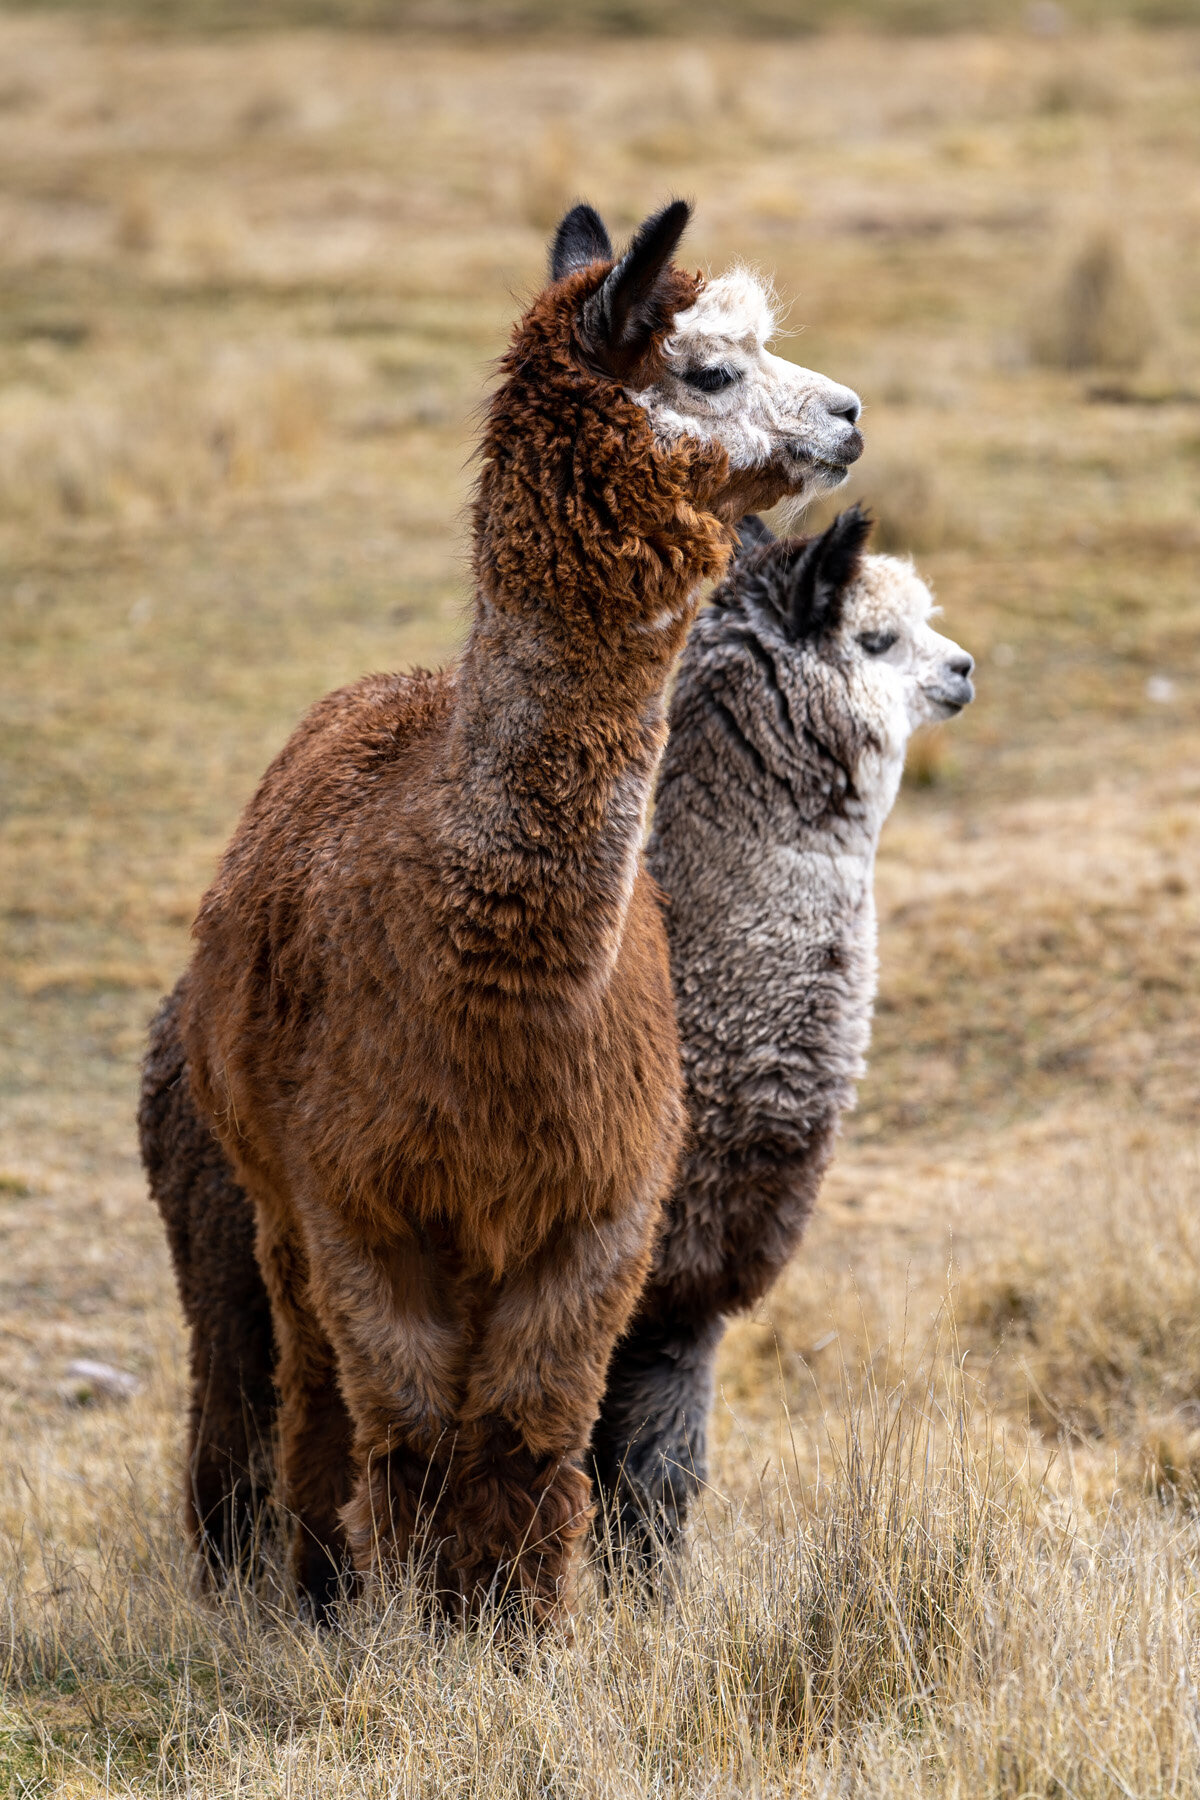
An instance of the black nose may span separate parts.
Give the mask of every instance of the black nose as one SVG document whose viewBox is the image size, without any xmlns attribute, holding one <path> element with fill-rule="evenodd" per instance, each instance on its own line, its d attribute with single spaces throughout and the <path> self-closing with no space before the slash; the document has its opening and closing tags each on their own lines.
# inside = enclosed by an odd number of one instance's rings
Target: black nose
<svg viewBox="0 0 1200 1800">
<path fill-rule="evenodd" d="M 967 679 L 972 673 L 975 665 L 973 657 L 964 651 L 958 651 L 947 660 L 947 667 L 956 675 Z"/>
</svg>

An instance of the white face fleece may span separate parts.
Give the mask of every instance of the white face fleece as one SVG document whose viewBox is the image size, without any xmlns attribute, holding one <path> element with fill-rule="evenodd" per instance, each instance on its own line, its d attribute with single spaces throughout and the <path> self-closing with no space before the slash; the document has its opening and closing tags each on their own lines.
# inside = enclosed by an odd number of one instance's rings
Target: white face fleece
<svg viewBox="0 0 1200 1800">
<path fill-rule="evenodd" d="M 722 444 L 735 470 L 772 464 L 787 469 L 796 505 L 803 505 L 818 492 L 839 486 L 862 447 L 855 425 L 862 407 L 854 391 L 775 355 L 766 348 L 776 325 L 771 297 L 761 280 L 748 268 L 737 266 L 702 286 L 694 304 L 676 316 L 673 330 L 664 347 L 667 369 L 659 382 L 630 396 L 648 412 L 656 437 L 667 442 L 688 435 Z"/>
</svg>

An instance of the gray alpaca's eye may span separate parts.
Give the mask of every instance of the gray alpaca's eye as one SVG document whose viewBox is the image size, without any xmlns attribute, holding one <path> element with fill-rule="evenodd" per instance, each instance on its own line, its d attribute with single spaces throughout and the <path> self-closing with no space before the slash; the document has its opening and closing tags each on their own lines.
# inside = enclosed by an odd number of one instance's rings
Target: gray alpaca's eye
<svg viewBox="0 0 1200 1800">
<path fill-rule="evenodd" d="M 859 634 L 858 643 L 869 656 L 879 656 L 887 652 L 898 640 L 898 633 L 890 631 L 879 631 Z"/>
<path fill-rule="evenodd" d="M 688 385 L 701 392 L 714 393 L 725 389 L 740 379 L 739 372 L 727 366 L 717 366 L 689 371 L 683 375 L 683 379 Z"/>
</svg>

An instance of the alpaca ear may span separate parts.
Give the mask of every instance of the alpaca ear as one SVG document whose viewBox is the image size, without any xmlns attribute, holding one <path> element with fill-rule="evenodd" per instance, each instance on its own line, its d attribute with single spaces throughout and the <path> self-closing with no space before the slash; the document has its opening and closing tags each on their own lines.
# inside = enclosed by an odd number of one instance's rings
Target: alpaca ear
<svg viewBox="0 0 1200 1800">
<path fill-rule="evenodd" d="M 683 200 L 675 200 L 643 222 L 625 253 L 588 304 L 584 321 L 594 349 L 617 368 L 637 361 L 653 333 L 665 323 L 658 286 L 691 217 L 691 206 Z"/>
<path fill-rule="evenodd" d="M 844 596 L 860 572 L 863 549 L 872 526 L 872 519 L 857 503 L 839 514 L 823 534 L 807 542 L 788 566 L 787 583 L 790 593 L 788 616 L 792 636 L 798 640 L 832 629 L 839 623 Z"/>
<path fill-rule="evenodd" d="M 755 514 L 746 514 L 736 527 L 738 541 L 734 553 L 734 563 L 739 562 L 760 546 L 777 542 L 776 534 L 768 527 L 761 517 Z"/>
<path fill-rule="evenodd" d="M 572 208 L 559 223 L 551 248 L 549 263 L 550 281 L 556 282 L 596 261 L 613 261 L 614 252 L 607 230 L 598 213 L 589 204 L 581 203 Z"/>
<path fill-rule="evenodd" d="M 774 533 L 757 514 L 746 514 L 735 527 L 736 541 L 731 560 L 724 579 L 711 596 L 712 604 L 720 610 L 736 603 L 747 575 L 747 566 L 754 552 L 779 542 Z M 749 577 L 760 596 L 764 593 L 762 570 Z M 765 595 L 772 605 L 779 604 L 768 577 Z M 771 566 L 769 559 L 766 566 L 768 572 Z"/>
</svg>

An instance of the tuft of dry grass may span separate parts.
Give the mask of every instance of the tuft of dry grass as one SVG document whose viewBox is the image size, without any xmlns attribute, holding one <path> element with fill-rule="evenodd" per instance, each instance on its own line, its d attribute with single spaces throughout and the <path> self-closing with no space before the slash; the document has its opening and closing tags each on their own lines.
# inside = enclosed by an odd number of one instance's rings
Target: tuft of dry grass
<svg viewBox="0 0 1200 1800">
<path fill-rule="evenodd" d="M 1076 254 L 1049 303 L 1041 308 L 1031 336 L 1035 355 L 1045 366 L 1066 370 L 1099 369 L 1132 372 L 1140 368 L 1155 345 L 1158 334 L 1145 288 L 1132 270 L 1118 236 L 1106 229 L 1093 235 Z"/>
<path fill-rule="evenodd" d="M 683 1585 L 658 1604 L 634 1590 L 583 1607 L 571 1641 L 496 1643 L 486 1625 L 464 1636 L 430 1626 L 419 1592 L 409 1585 L 348 1604 L 335 1634 L 315 1634 L 275 1599 L 239 1594 L 203 1606 L 181 1580 L 170 1521 L 121 1483 L 104 1495 L 100 1542 L 88 1559 L 65 1559 L 47 1547 L 40 1495 L 33 1496 L 26 1544 L 5 1546 L 10 1613 L 7 1739 L 51 1780 L 103 1760 L 128 1785 L 223 1793 L 235 1766 L 245 1793 L 268 1792 L 287 1770 L 293 1794 L 364 1792 L 389 1769 L 392 1793 L 525 1795 L 550 1785 L 561 1794 L 692 1793 L 696 1781 L 783 1779 L 847 1754 L 846 1740 L 897 1711 L 914 1719 L 936 1688 L 962 1702 L 980 1698 L 994 1648 L 995 1617 L 1018 1606 L 1019 1527 L 1028 1496 L 971 1442 L 956 1402 L 864 1390 L 821 1482 L 801 1497 L 788 1487 L 715 1521 Z M 936 1438 L 949 1435 L 955 1454 L 924 1475 Z"/>
<path fill-rule="evenodd" d="M 132 382 L 104 382 L 67 394 L 30 383 L 15 383 L 0 393 L 0 517 L 44 521 L 105 518 L 137 524 L 202 507 L 224 492 L 296 479 L 306 472 L 340 398 L 362 392 L 366 375 L 352 351 L 266 343 L 226 347 L 198 367 L 185 363 L 149 370 Z"/>
<path fill-rule="evenodd" d="M 1124 1481 L 1193 1508 L 1200 1497 L 1200 1220 L 1200 1163 L 1193 1152 L 1168 1165 L 1143 1149 L 1134 1207 L 1129 1182 L 1114 1168 L 1079 1192 L 1077 1206 L 1025 1226 L 1018 1251 L 968 1275 L 957 1305 L 964 1338 L 990 1359 L 989 1388 L 1011 1410 L 1024 1408 L 1042 1433 L 1073 1450 L 1084 1449 L 1093 1464 L 1107 1454 L 1121 1464 Z"/>
</svg>

